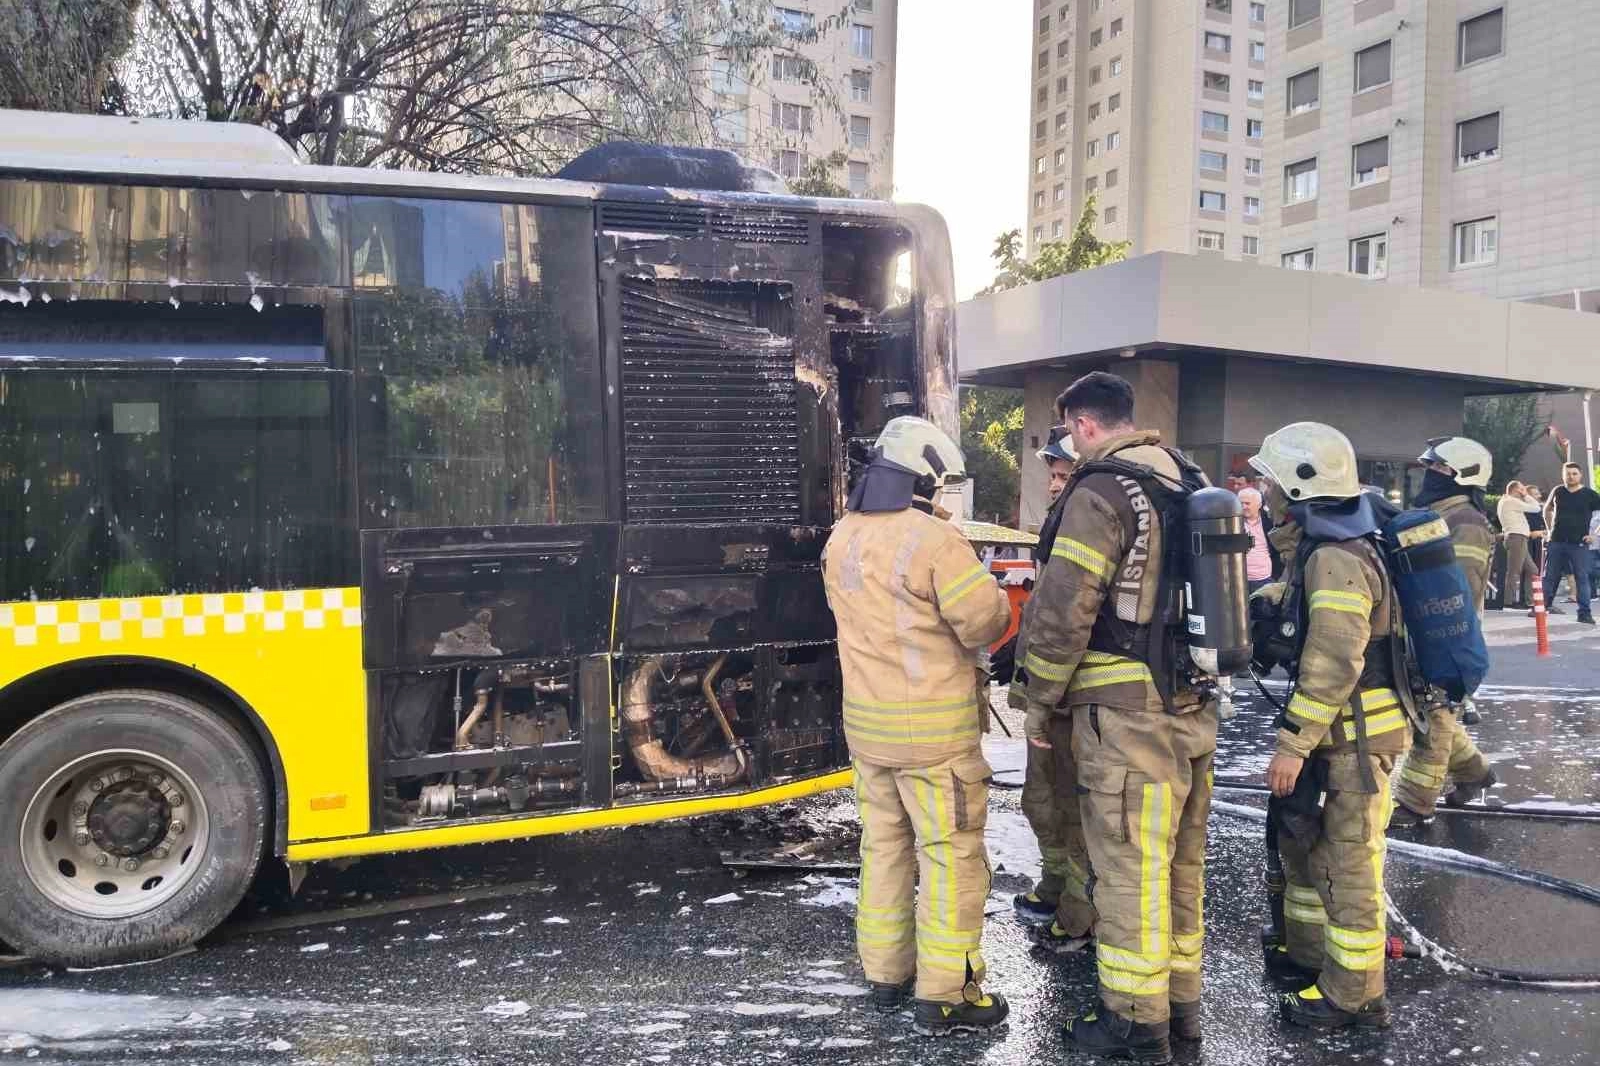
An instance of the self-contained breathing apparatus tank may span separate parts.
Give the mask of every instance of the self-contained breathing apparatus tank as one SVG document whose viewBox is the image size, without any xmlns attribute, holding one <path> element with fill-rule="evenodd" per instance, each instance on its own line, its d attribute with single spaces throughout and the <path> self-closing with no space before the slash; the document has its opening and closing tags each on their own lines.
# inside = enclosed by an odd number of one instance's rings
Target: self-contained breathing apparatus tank
<svg viewBox="0 0 1600 1066">
<path fill-rule="evenodd" d="M 1231 676 L 1248 668 L 1252 651 L 1245 560 L 1251 541 L 1243 526 L 1242 508 L 1236 495 L 1226 489 L 1210 487 L 1191 492 L 1183 503 L 1187 542 L 1184 546 L 1184 611 L 1189 655 L 1195 667 L 1215 680 L 1219 691 L 1219 712 L 1223 718 L 1232 717 Z"/>
</svg>

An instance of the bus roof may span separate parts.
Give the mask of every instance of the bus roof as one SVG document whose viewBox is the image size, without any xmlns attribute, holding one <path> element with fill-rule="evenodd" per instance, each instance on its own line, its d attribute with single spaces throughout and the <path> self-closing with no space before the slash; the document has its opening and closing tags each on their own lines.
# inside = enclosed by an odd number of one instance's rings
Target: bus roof
<svg viewBox="0 0 1600 1066">
<path fill-rule="evenodd" d="M 0 177 L 9 174 L 44 180 L 71 178 L 115 184 L 199 185 L 203 187 L 284 188 L 354 192 L 379 195 L 533 199 L 545 201 L 586 201 L 610 199 L 825 207 L 830 215 L 869 218 L 895 217 L 897 206 L 884 201 L 826 200 L 790 195 L 603 184 L 548 178 L 526 178 L 301 164 L 290 146 L 268 130 L 247 124 L 81 115 L 0 109 Z"/>
</svg>

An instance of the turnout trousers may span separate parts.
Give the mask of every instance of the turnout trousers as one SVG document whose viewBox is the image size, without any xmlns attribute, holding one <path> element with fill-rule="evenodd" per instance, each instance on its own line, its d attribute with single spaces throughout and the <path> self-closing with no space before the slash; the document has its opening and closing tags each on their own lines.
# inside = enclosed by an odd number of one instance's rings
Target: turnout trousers
<svg viewBox="0 0 1600 1066">
<path fill-rule="evenodd" d="M 1488 772 L 1488 764 L 1450 707 L 1440 705 L 1429 712 L 1429 732 L 1424 736 L 1419 735 L 1401 767 L 1393 797 L 1413 812 L 1427 817 L 1433 814 L 1447 778 L 1468 782 L 1482 780 Z"/>
<path fill-rule="evenodd" d="M 1334 1005 L 1349 1012 L 1384 994 L 1386 915 L 1383 874 L 1387 828 L 1391 812 L 1390 777 L 1394 756 L 1373 754 L 1366 756 L 1379 790 L 1375 793 L 1360 792 L 1358 755 L 1353 751 L 1308 758 L 1302 773 L 1312 772 L 1313 759 L 1327 759 L 1329 776 L 1318 830 L 1310 840 L 1282 834 L 1278 842 L 1286 877 L 1285 910 L 1287 947 L 1292 961 L 1321 973 L 1316 986 Z"/>
<path fill-rule="evenodd" d="M 1129 711 L 1091 704 L 1073 707 L 1073 746 L 1078 766 L 1085 836 L 1093 871 L 1091 896 L 1097 913 L 1096 954 L 1101 999 L 1109 1010 L 1140 1023 L 1158 1023 L 1170 1018 L 1170 1002 L 1193 1003 L 1201 998 L 1204 862 L 1217 724 L 1215 709 L 1173 716 L 1160 711 Z"/>
<path fill-rule="evenodd" d="M 1049 750 L 1028 743 L 1025 781 L 1020 805 L 1037 839 L 1042 859 L 1042 874 L 1034 892 L 1042 900 L 1056 904 L 1056 922 L 1069 936 L 1082 936 L 1092 931 L 1096 915 L 1088 896 L 1090 862 L 1085 838 L 1078 789 L 1077 765 L 1072 750 L 1072 721 L 1070 712 L 1058 712 L 1051 717 L 1048 727 Z"/>
<path fill-rule="evenodd" d="M 881 766 L 857 759 L 854 763 L 855 788 L 862 827 L 860 883 L 856 925 L 858 952 L 868 981 L 897 984 L 916 976 L 916 999 L 960 1004 L 970 983 L 974 1000 L 986 970 L 980 947 L 984 911 L 992 878 L 984 840 L 990 769 L 980 752 L 976 751 L 931 766 L 914 768 Z"/>
</svg>

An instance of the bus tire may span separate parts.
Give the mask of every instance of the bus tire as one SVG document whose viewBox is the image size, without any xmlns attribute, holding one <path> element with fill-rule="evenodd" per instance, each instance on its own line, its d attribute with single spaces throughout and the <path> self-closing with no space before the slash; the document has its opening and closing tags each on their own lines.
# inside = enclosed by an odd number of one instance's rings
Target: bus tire
<svg viewBox="0 0 1600 1066">
<path fill-rule="evenodd" d="M 250 744 L 220 716 L 194 700 L 155 690 L 109 690 L 69 700 L 30 722 L 0 746 L 0 940 L 41 961 L 66 966 L 96 966 L 157 959 L 192 944 L 221 923 L 239 902 L 255 874 L 266 844 L 270 808 L 268 779 Z"/>
</svg>

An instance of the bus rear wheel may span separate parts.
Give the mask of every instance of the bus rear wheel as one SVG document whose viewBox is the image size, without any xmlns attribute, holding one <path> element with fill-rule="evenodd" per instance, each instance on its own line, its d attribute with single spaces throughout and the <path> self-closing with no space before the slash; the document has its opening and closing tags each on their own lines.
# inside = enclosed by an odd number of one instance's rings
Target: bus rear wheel
<svg viewBox="0 0 1600 1066">
<path fill-rule="evenodd" d="M 23 727 L 0 747 L 0 751 L 0 937 L 32 957 L 65 966 L 97 966 L 158 958 L 193 943 L 220 923 L 243 897 L 264 850 L 268 810 L 266 777 L 249 743 L 221 717 L 190 699 L 155 691 L 118 690 L 92 694 L 63 703 Z"/>
</svg>

